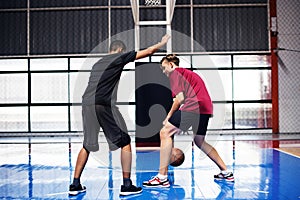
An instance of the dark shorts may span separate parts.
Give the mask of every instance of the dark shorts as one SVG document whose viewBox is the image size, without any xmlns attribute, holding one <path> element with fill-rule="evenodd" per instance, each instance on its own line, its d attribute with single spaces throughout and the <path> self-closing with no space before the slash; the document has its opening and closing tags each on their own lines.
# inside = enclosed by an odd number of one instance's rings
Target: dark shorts
<svg viewBox="0 0 300 200">
<path fill-rule="evenodd" d="M 130 144 L 131 140 L 128 134 L 127 128 L 124 120 L 117 106 L 113 106 L 97 105 L 92 105 L 90 106 L 83 106 L 82 109 L 83 121 L 84 137 L 83 146 L 89 151 L 98 151 L 99 149 L 98 138 L 100 127 L 102 128 L 110 149 L 112 151 Z"/>
<path fill-rule="evenodd" d="M 189 112 L 185 112 L 180 110 L 176 110 L 178 111 L 175 111 L 169 120 L 170 123 L 183 131 L 187 131 L 190 127 L 192 127 L 193 133 L 196 135 L 206 135 L 209 118 L 213 115 L 207 114 L 198 114 Z"/>
</svg>

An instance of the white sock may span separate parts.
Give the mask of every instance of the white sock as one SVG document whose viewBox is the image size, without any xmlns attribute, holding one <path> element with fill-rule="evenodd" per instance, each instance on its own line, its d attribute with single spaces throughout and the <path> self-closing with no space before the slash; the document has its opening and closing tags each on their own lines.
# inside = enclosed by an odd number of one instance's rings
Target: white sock
<svg viewBox="0 0 300 200">
<path fill-rule="evenodd" d="M 227 170 L 221 170 L 221 173 L 224 175 L 228 174 Z"/>
<path fill-rule="evenodd" d="M 161 180 L 166 180 L 168 176 L 166 175 L 158 174 L 157 177 Z"/>
</svg>

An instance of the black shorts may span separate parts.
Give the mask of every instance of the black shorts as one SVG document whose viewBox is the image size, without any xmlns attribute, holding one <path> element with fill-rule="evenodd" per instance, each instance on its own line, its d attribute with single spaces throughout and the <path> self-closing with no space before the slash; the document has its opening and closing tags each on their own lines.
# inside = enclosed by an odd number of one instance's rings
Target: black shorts
<svg viewBox="0 0 300 200">
<path fill-rule="evenodd" d="M 170 123 L 183 131 L 187 131 L 190 127 L 192 127 L 193 133 L 196 135 L 206 135 L 209 118 L 213 115 L 207 114 L 198 114 L 189 112 L 185 112 L 180 110 L 176 110 L 178 111 L 175 111 L 169 120 Z"/>
<path fill-rule="evenodd" d="M 130 144 L 131 140 L 128 134 L 127 127 L 123 118 L 117 106 L 113 106 L 97 105 L 91 106 L 82 106 L 84 136 L 84 140 L 83 144 L 85 148 L 89 151 L 95 151 L 99 150 L 98 138 L 100 127 L 102 128 L 110 149 L 112 151 Z"/>
</svg>

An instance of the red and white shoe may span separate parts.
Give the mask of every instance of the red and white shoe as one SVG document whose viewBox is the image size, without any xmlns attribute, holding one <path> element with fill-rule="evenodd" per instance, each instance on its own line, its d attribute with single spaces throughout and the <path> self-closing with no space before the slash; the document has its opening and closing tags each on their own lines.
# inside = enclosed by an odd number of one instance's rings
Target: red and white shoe
<svg viewBox="0 0 300 200">
<path fill-rule="evenodd" d="M 159 179 L 156 175 L 155 177 L 154 177 L 148 181 L 144 181 L 143 184 L 144 187 L 170 187 L 170 184 L 168 179 L 164 180 Z"/>
<path fill-rule="evenodd" d="M 225 174 L 220 173 L 216 175 L 214 175 L 214 179 L 220 181 L 220 180 L 224 180 L 230 182 L 234 182 L 235 178 L 234 180 L 234 176 L 232 172 L 228 172 L 228 173 L 224 175 Z"/>
</svg>

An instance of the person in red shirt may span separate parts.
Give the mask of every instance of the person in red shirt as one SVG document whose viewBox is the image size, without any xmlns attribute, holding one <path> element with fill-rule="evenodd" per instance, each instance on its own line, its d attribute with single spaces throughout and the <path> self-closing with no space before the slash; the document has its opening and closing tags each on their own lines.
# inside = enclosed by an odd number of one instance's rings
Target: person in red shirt
<svg viewBox="0 0 300 200">
<path fill-rule="evenodd" d="M 213 105 L 205 84 L 199 75 L 187 69 L 179 67 L 179 59 L 175 54 L 170 54 L 162 58 L 161 63 L 161 68 L 163 72 L 170 80 L 170 85 L 174 101 L 170 110 L 166 118 L 163 122 L 163 127 L 160 131 L 160 167 L 158 175 L 147 181 L 143 182 L 143 186 L 148 187 L 169 187 L 170 185 L 167 175 L 168 171 L 168 167 L 172 150 L 174 134 L 180 133 L 182 131 L 187 131 L 191 126 L 194 134 L 194 142 L 219 168 L 221 172 L 213 177 L 216 180 L 224 180 L 232 182 L 235 180 L 232 172 L 227 172 L 227 168 L 225 164 L 214 147 L 209 144 L 205 141 L 205 137 L 209 120 L 213 113 Z"/>
</svg>

